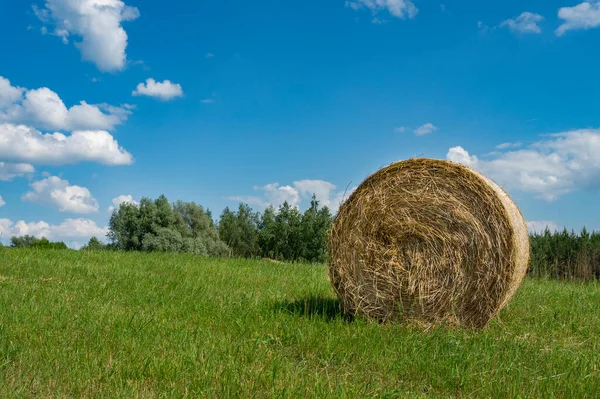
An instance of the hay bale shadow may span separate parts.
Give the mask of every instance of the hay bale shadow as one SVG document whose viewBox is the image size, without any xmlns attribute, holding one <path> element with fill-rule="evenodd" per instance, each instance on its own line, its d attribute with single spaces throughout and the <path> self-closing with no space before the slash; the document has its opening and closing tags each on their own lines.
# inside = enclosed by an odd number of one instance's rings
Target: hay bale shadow
<svg viewBox="0 0 600 399">
<path fill-rule="evenodd" d="M 301 298 L 291 301 L 280 301 L 275 304 L 275 310 L 311 319 L 314 318 L 322 318 L 328 321 L 332 321 L 338 319 L 350 322 L 354 319 L 351 315 L 348 315 L 343 312 L 340 302 L 336 299 L 319 296 L 308 296 L 310 297 Z"/>
</svg>

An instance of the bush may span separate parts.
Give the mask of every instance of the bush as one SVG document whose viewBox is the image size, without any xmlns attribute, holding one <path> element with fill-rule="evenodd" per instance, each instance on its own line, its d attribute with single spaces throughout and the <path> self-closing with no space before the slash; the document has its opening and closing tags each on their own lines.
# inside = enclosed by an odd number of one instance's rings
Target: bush
<svg viewBox="0 0 600 399">
<path fill-rule="evenodd" d="M 153 251 L 162 252 L 181 252 L 183 247 L 183 240 L 181 235 L 179 232 L 166 228 L 159 228 L 155 234 L 148 234 L 143 238 L 142 247 L 144 251 L 155 252 Z"/>
</svg>

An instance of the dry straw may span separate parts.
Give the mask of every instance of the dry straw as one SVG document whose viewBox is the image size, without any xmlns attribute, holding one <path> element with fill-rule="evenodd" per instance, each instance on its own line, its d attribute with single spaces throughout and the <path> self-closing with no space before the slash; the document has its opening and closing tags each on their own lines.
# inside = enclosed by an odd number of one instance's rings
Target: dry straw
<svg viewBox="0 0 600 399">
<path fill-rule="evenodd" d="M 478 328 L 485 326 L 507 303 L 520 285 L 529 264 L 529 240 L 526 224 L 518 208 L 507 194 L 491 180 L 464 166 L 448 161 L 418 158 L 391 164 L 366 179 L 341 207 L 331 229 L 329 239 L 329 272 L 331 281 L 345 312 L 382 320 L 413 320 L 428 324 L 449 323 Z"/>
</svg>

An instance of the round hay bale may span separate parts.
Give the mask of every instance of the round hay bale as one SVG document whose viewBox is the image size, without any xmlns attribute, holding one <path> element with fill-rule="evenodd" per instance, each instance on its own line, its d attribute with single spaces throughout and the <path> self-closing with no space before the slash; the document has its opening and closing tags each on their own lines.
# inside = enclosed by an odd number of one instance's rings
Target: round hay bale
<svg viewBox="0 0 600 399">
<path fill-rule="evenodd" d="M 329 234 L 329 273 L 331 282 L 345 312 L 385 321 L 392 319 L 414 320 L 428 324 L 448 323 L 480 328 L 486 325 L 504 306 L 517 290 L 529 265 L 529 236 L 522 214 L 510 197 L 496 184 L 477 172 L 457 163 L 431 159 L 417 158 L 395 163 L 380 170 L 366 179 L 340 208 Z"/>
</svg>

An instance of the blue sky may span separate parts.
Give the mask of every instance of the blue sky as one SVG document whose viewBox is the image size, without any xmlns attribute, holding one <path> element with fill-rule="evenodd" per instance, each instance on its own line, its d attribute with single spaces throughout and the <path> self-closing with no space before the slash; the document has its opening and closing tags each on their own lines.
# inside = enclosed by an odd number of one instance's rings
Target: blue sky
<svg viewBox="0 0 600 399">
<path fill-rule="evenodd" d="M 192 200 L 210 208 L 215 215 L 244 199 L 257 209 L 287 200 L 303 208 L 314 190 L 322 201 L 335 208 L 346 191 L 386 164 L 417 155 L 459 161 L 486 173 L 509 191 L 534 229 L 541 226 L 600 229 L 597 205 L 600 180 L 599 78 L 600 2 L 558 1 L 499 2 L 406 0 L 341 0 L 290 2 L 182 1 L 171 4 L 150 0 L 43 0 L 35 2 L 0 2 L 0 34 L 3 38 L 0 70 L 0 184 L 0 232 L 4 239 L 12 234 L 45 235 L 79 245 L 93 235 L 104 234 L 111 205 L 165 194 L 172 200 Z"/>
</svg>

